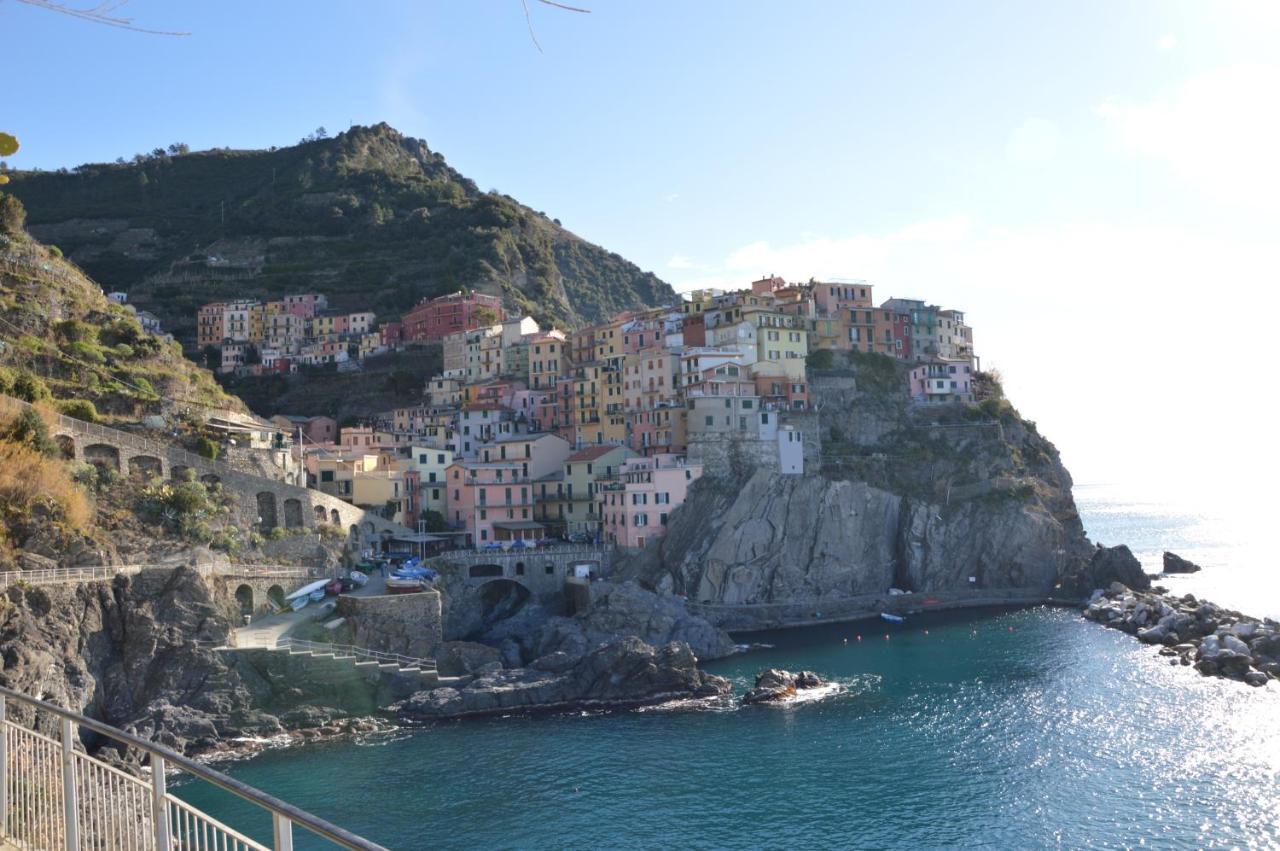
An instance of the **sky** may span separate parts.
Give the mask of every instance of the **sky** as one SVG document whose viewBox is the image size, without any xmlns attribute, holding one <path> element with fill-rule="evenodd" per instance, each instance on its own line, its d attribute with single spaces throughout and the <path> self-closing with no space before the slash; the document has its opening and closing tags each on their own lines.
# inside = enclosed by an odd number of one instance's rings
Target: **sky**
<svg viewBox="0 0 1280 851">
<path fill-rule="evenodd" d="M 1254 496 L 1278 473 L 1270 317 L 1280 308 L 1280 162 L 1280 2 L 1218 2 L 810 2 L 574 0 L 590 13 L 572 13 L 529 0 L 529 22 L 519 0 L 392 2 L 132 2 L 117 11 L 147 28 L 190 32 L 176 38 L 103 27 L 8 0 L 0 0 L 0 33 L 10 69 L 0 124 L 24 143 L 12 167 L 72 167 L 183 141 L 195 148 L 289 145 L 311 131 L 384 121 L 425 141 L 484 189 L 499 189 L 687 291 L 703 286 L 739 287 L 760 276 L 866 279 L 880 298 L 915 297 L 967 311 L 983 367 L 999 369 L 1012 402 L 1057 444 L 1077 481 L 1179 489 L 1208 504 Z"/>
</svg>

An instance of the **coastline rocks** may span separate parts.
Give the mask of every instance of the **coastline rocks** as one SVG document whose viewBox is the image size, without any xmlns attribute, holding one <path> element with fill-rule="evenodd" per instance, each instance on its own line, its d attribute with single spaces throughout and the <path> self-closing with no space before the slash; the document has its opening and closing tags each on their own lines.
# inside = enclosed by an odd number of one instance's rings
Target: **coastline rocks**
<svg viewBox="0 0 1280 851">
<path fill-rule="evenodd" d="M 549 654 L 528 668 L 506 669 L 491 665 L 468 684 L 421 691 L 389 708 L 399 720 L 408 723 L 420 723 L 437 719 L 498 714 L 560 711 L 587 708 L 625 708 L 677 699 L 714 697 L 726 694 L 732 689 L 728 680 L 698 670 L 696 657 L 687 644 L 675 642 L 656 648 L 631 635 L 596 648 L 572 662 L 567 654 Z"/>
<path fill-rule="evenodd" d="M 440 645 L 436 652 L 437 669 L 441 676 L 462 676 L 472 674 L 489 663 L 501 661 L 503 654 L 499 649 L 479 643 L 463 641 L 449 641 Z"/>
<path fill-rule="evenodd" d="M 1112 583 L 1118 583 L 1135 590 L 1148 590 L 1151 586 L 1150 580 L 1143 571 L 1141 564 L 1126 545 L 1108 547 L 1098 544 L 1088 564 L 1088 572 L 1094 588 L 1108 587 Z"/>
<path fill-rule="evenodd" d="M 1199 572 L 1202 568 L 1198 565 L 1166 550 L 1163 554 L 1163 572 L 1166 574 L 1183 574 Z"/>
<path fill-rule="evenodd" d="M 1197 599 L 1191 594 L 1175 597 L 1156 592 L 1135 591 L 1120 582 L 1113 582 L 1106 591 L 1096 590 L 1084 612 L 1084 617 L 1108 627 L 1133 634 L 1143 643 L 1163 645 L 1160 653 L 1170 657 L 1170 664 L 1193 665 L 1203 675 L 1238 679 L 1252 686 L 1265 686 L 1270 679 L 1280 679 L 1280 624 L 1268 619 L 1260 621 Z"/>
<path fill-rule="evenodd" d="M 757 675 L 754 687 L 745 693 L 742 699 L 743 705 L 784 702 L 794 697 L 799 690 L 813 689 L 827 685 L 816 673 L 809 671 L 802 671 L 796 674 L 782 669 L 768 669 Z"/>
</svg>

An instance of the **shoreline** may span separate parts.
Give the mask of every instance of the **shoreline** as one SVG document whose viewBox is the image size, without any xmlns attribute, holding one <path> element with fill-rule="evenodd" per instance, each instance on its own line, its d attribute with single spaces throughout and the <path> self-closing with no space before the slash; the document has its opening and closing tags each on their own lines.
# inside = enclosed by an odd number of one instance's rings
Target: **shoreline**
<svg viewBox="0 0 1280 851">
<path fill-rule="evenodd" d="M 687 603 L 690 613 L 703 617 L 716 626 L 732 634 L 743 634 L 863 621 L 878 619 L 882 612 L 906 617 L 934 612 L 992 608 L 1025 608 L 1045 605 L 1064 608 L 1084 608 L 1088 598 L 1070 599 L 1039 593 L 998 592 L 993 589 L 984 593 L 960 592 L 915 593 L 897 595 L 869 595 L 821 604 L 709 604 Z M 771 616 L 764 612 L 770 609 L 807 609 L 818 615 Z M 821 609 L 831 606 L 857 606 L 832 615 L 824 615 Z"/>
</svg>

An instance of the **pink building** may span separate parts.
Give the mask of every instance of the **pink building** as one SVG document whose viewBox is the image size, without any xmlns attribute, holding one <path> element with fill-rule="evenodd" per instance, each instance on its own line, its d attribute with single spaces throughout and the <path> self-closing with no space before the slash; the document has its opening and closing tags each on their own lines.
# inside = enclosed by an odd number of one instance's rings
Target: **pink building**
<svg viewBox="0 0 1280 851">
<path fill-rule="evenodd" d="M 315 316 L 319 312 L 327 308 L 327 297 L 309 292 L 308 294 L 288 295 L 284 296 L 282 300 L 286 312 L 305 319 Z"/>
<path fill-rule="evenodd" d="M 844 283 L 814 283 L 812 287 L 813 297 L 817 313 L 821 316 L 835 316 L 851 309 L 864 309 L 873 306 L 872 286 L 863 281 Z"/>
<path fill-rule="evenodd" d="M 910 372 L 910 394 L 913 400 L 925 402 L 950 402 L 959 401 L 968 402 L 973 400 L 971 381 L 973 370 L 970 360 L 953 360 L 937 359 L 916 365 Z"/>
<path fill-rule="evenodd" d="M 771 275 L 752 282 L 751 286 L 751 290 L 754 295 L 763 295 L 775 292 L 786 287 L 788 283 L 782 278 L 775 275 Z"/>
<path fill-rule="evenodd" d="M 702 465 L 688 462 L 683 455 L 662 454 L 649 457 L 629 459 L 623 462 L 616 478 L 597 482 L 597 514 L 601 517 L 604 540 L 629 549 L 643 548 L 648 542 L 665 535 L 670 514 L 685 501 L 689 488 L 702 474 Z"/>
<path fill-rule="evenodd" d="M 446 470 L 446 518 L 450 526 L 465 533 L 476 548 L 495 542 L 540 539 L 544 533 L 544 526 L 533 520 L 534 510 L 533 486 L 530 477 L 522 475 L 519 462 L 461 462 L 450 465 Z"/>
<path fill-rule="evenodd" d="M 500 297 L 478 293 L 460 291 L 455 293 L 429 300 L 425 299 L 404 315 L 402 319 L 405 340 L 428 342 L 441 340 L 447 335 L 501 322 L 506 318 Z"/>
</svg>

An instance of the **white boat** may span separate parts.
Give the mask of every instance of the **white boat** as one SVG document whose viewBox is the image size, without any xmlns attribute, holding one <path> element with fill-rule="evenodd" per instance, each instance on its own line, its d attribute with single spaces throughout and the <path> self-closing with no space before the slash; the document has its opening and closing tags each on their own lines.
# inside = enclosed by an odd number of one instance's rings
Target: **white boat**
<svg viewBox="0 0 1280 851">
<path fill-rule="evenodd" d="M 880 618 L 891 623 L 905 623 L 905 618 L 901 616 L 884 612 L 880 613 Z"/>
<path fill-rule="evenodd" d="M 357 570 L 351 570 L 348 575 L 348 577 L 357 587 L 362 587 L 367 583 L 369 578 L 367 574 Z"/>
<path fill-rule="evenodd" d="M 322 587 L 313 591 L 308 595 L 310 600 L 317 603 L 321 602 L 325 597 L 327 592 L 324 587 Z M 326 581 L 325 586 L 329 583 Z"/>
<path fill-rule="evenodd" d="M 304 586 L 293 592 L 285 596 L 285 601 L 290 601 L 296 598 L 310 596 L 315 590 L 322 590 L 332 580 L 326 579 L 322 579 Z"/>
<path fill-rule="evenodd" d="M 290 601 L 290 607 L 295 612 L 300 610 L 310 602 L 309 596 L 299 596 Z"/>
</svg>

